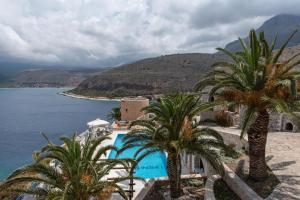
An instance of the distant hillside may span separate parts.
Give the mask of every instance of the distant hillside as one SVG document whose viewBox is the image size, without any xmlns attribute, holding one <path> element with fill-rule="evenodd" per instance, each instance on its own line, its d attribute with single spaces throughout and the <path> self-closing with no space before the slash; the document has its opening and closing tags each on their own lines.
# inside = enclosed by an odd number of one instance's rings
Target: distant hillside
<svg viewBox="0 0 300 200">
<path fill-rule="evenodd" d="M 81 82 L 87 78 L 98 74 L 105 69 L 80 69 L 76 70 L 72 69 L 73 70 L 63 69 L 29 69 L 31 70 L 27 70 L 20 72 L 13 77 L 12 80 L 15 87 L 75 87 Z"/>
<path fill-rule="evenodd" d="M 223 59 L 223 55 L 213 54 L 205 54 L 196 53 L 192 54 L 176 54 L 163 56 L 141 60 L 131 64 L 127 64 L 104 72 L 99 75 L 91 77 L 84 81 L 75 89 L 70 92 L 82 95 L 91 96 L 119 96 L 142 95 L 168 93 L 178 91 L 188 91 L 192 89 L 194 85 L 210 68 L 211 64 L 219 60 Z"/>
<path fill-rule="evenodd" d="M 210 70 L 210 65 L 217 61 L 225 60 L 224 56 L 220 54 L 176 54 L 141 60 L 134 63 L 121 66 L 104 72 L 99 75 L 91 77 L 79 84 L 79 86 L 70 92 L 77 94 L 87 96 L 101 96 L 116 97 L 142 95 L 169 93 L 176 91 L 191 91 L 195 83 L 206 73 Z M 280 59 L 286 59 L 300 52 L 300 45 L 287 48 Z M 300 65 L 297 69 L 300 70 Z"/>
<path fill-rule="evenodd" d="M 191 90 L 195 83 L 210 69 L 210 65 L 219 60 L 223 60 L 224 56 L 220 53 L 214 54 L 196 54 L 180 54 L 163 56 L 141 60 L 134 63 L 121 66 L 105 72 L 99 75 L 91 77 L 79 84 L 79 86 L 70 92 L 72 92 L 80 95 L 93 96 L 120 96 L 141 95 L 152 94 L 169 93 L 175 91 L 187 91 Z M 282 45 L 294 30 L 299 29 L 299 31 L 290 42 L 288 47 L 292 47 L 285 52 L 286 55 L 294 54 L 296 52 L 300 52 L 300 46 L 294 47 L 296 45 L 300 44 L 300 16 L 290 15 L 278 15 L 266 21 L 257 31 L 264 31 L 267 39 L 271 41 L 278 32 L 277 48 Z M 226 49 L 233 51 L 240 50 L 240 45 L 237 40 L 226 45 Z"/>
<path fill-rule="evenodd" d="M 286 48 L 281 57 L 279 58 L 282 60 L 288 60 L 286 59 L 290 58 L 296 54 L 299 54 L 300 52 L 300 45 L 296 45 L 296 46 Z M 300 72 L 300 66 L 299 64 L 297 70 L 299 70 Z"/>
<path fill-rule="evenodd" d="M 7 75 L 0 74 L 0 84 L 9 83 L 10 81 L 9 77 L 5 76 Z"/>
<path fill-rule="evenodd" d="M 279 48 L 287 39 L 293 31 L 298 30 L 298 31 L 288 45 L 288 47 L 291 47 L 300 44 L 300 16 L 283 14 L 284 15 L 278 15 L 273 17 L 265 22 L 262 26 L 257 29 L 258 32 L 264 31 L 265 35 L 269 42 L 271 42 L 274 38 L 276 34 L 278 34 L 277 43 L 276 49 L 277 48 Z M 237 51 L 241 49 L 240 42 L 237 40 L 227 44 L 225 48 L 231 51 Z M 246 41 L 248 41 L 248 38 L 246 38 Z"/>
</svg>

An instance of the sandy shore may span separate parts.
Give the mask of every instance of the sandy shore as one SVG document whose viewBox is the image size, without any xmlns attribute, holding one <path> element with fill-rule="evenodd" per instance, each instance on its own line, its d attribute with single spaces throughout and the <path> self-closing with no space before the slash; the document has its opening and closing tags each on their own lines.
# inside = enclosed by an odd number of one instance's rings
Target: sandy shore
<svg viewBox="0 0 300 200">
<path fill-rule="evenodd" d="M 119 98 L 115 98 L 99 97 L 89 97 L 75 94 L 71 93 L 64 91 L 66 92 L 61 92 L 57 94 L 61 95 L 66 96 L 73 98 L 82 99 L 89 100 L 104 101 L 120 101 L 120 99 Z"/>
</svg>

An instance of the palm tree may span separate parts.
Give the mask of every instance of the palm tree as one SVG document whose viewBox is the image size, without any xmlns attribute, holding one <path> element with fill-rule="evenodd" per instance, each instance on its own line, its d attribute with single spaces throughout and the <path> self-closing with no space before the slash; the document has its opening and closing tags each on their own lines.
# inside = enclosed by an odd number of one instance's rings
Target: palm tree
<svg viewBox="0 0 300 200">
<path fill-rule="evenodd" d="M 111 120 L 119 121 L 121 120 L 121 116 L 120 107 L 116 107 L 112 109 L 110 113 L 109 111 L 108 118 Z"/>
<path fill-rule="evenodd" d="M 110 145 L 106 146 L 102 146 L 102 142 L 110 138 L 108 137 L 103 137 L 93 140 L 89 137 L 85 140 L 85 144 L 81 147 L 80 141 L 76 140 L 75 134 L 72 138 L 62 137 L 63 145 L 56 145 L 49 141 L 48 145 L 43 148 L 39 156 L 37 153 L 36 162 L 17 170 L 11 174 L 8 178 L 0 187 L 0 191 L 9 190 L 7 191 L 31 194 L 41 197 L 43 199 L 69 199 L 86 200 L 92 197 L 100 199 L 107 199 L 107 196 L 113 192 L 119 192 L 126 200 L 127 198 L 125 192 L 118 184 L 120 182 L 131 178 L 130 176 L 122 177 L 111 180 L 108 181 L 105 177 L 113 168 L 122 166 L 129 171 L 134 162 L 133 160 L 128 159 L 98 160 L 110 150 L 116 150 L 116 147 Z M 38 184 L 41 183 L 47 186 L 42 188 L 38 187 L 31 187 L 33 182 Z"/>
<path fill-rule="evenodd" d="M 240 41 L 243 51 L 234 53 L 221 48 L 217 49 L 231 58 L 231 62 L 218 62 L 213 65 L 214 70 L 203 79 L 196 84 L 195 90 L 199 91 L 203 91 L 207 86 L 211 86 L 210 96 L 216 96 L 220 105 L 225 103 L 229 106 L 243 106 L 244 110 L 241 126 L 241 137 L 244 137 L 244 133 L 247 131 L 249 146 L 250 170 L 249 177 L 253 179 L 260 179 L 266 177 L 268 174 L 265 158 L 265 151 L 268 131 L 269 119 L 269 111 L 276 111 L 280 113 L 284 113 L 293 118 L 299 118 L 293 111 L 299 110 L 299 103 L 296 97 L 296 89 L 295 84 L 300 74 L 294 70 L 294 67 L 300 63 L 299 60 L 294 60 L 300 55 L 299 53 L 284 61 L 279 61 L 279 58 L 282 54 L 286 46 L 295 33 L 292 34 L 279 50 L 273 51 L 276 44 L 276 36 L 271 46 L 268 44 L 263 32 L 257 35 L 255 30 L 251 30 L 249 36 L 250 41 L 248 46 L 241 38 Z M 214 102 L 215 106 L 218 103 Z"/>
<path fill-rule="evenodd" d="M 132 130 L 124 137 L 124 147 L 118 152 L 120 153 L 124 150 L 134 147 L 139 147 L 135 154 L 138 162 L 148 155 L 157 152 L 167 152 L 167 171 L 169 179 L 171 198 L 178 198 L 181 194 L 181 155 L 183 152 L 192 153 L 197 153 L 210 162 L 213 167 L 219 172 L 222 173 L 223 169 L 220 157 L 220 150 L 225 148 L 222 137 L 215 131 L 207 128 L 198 128 L 198 124 L 192 121 L 193 119 L 205 106 L 201 104 L 199 98 L 189 94 L 178 94 L 174 95 L 168 96 L 162 98 L 158 101 L 143 109 L 144 113 L 153 115 L 153 117 L 147 120 L 136 120 L 131 123 Z"/>
</svg>

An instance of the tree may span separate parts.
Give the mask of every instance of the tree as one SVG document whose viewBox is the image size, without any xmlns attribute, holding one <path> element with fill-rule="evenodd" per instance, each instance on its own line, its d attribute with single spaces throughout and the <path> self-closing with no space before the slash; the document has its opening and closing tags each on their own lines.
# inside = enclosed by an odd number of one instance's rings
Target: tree
<svg viewBox="0 0 300 200">
<path fill-rule="evenodd" d="M 125 192 L 118 184 L 119 182 L 132 178 L 130 176 L 122 177 L 108 181 L 105 177 L 113 168 L 122 166 L 129 171 L 132 165 L 134 165 L 134 160 L 128 159 L 98 160 L 110 150 L 116 150 L 116 147 L 110 145 L 106 146 L 102 146 L 102 142 L 110 138 L 108 137 L 103 137 L 93 140 L 88 137 L 82 147 L 79 141 L 76 140 L 75 134 L 72 138 L 62 137 L 63 145 L 56 145 L 49 141 L 49 143 L 42 149 L 40 154 L 36 154 L 36 162 L 17 170 L 11 174 L 8 178 L 0 187 L 0 191 L 7 191 L 32 194 L 42 198 L 43 199 L 66 199 L 87 200 L 91 197 L 95 197 L 99 199 L 106 199 L 113 192 L 119 192 L 126 200 L 127 198 Z M 40 183 L 44 184 L 44 187 L 31 187 L 32 183 Z"/>
<path fill-rule="evenodd" d="M 293 111 L 299 110 L 299 102 L 296 97 L 296 89 L 295 84 L 300 74 L 293 68 L 300 63 L 299 60 L 294 60 L 300 55 L 299 53 L 283 61 L 279 61 L 279 58 L 282 54 L 286 46 L 295 33 L 291 35 L 279 50 L 273 51 L 276 44 L 276 37 L 271 45 L 268 44 L 263 32 L 257 35 L 254 29 L 249 32 L 249 46 L 241 38 L 240 41 L 243 51 L 234 53 L 228 51 L 219 47 L 218 50 L 231 58 L 231 62 L 218 62 L 213 65 L 214 70 L 196 84 L 195 90 L 202 91 L 208 86 L 212 86 L 209 95 L 217 97 L 217 101 L 221 104 L 244 106 L 244 110 L 241 126 L 241 137 L 244 137 L 244 133 L 247 131 L 249 146 L 250 170 L 249 177 L 253 179 L 260 179 L 266 177 L 268 174 L 265 158 L 265 151 L 267 139 L 269 120 L 269 111 L 276 111 L 280 113 L 284 113 L 293 118 L 299 118 Z"/>
<path fill-rule="evenodd" d="M 132 130 L 124 137 L 124 147 L 118 152 L 120 153 L 128 148 L 139 147 L 135 154 L 137 161 L 138 162 L 148 155 L 159 151 L 167 153 L 167 171 L 169 179 L 171 196 L 173 198 L 178 198 L 181 194 L 181 154 L 185 152 L 190 153 L 197 153 L 210 162 L 213 167 L 222 174 L 223 168 L 220 158 L 220 151 L 224 150 L 226 147 L 221 136 L 216 131 L 206 128 L 198 128 L 198 123 L 192 122 L 193 118 L 206 107 L 201 104 L 199 98 L 189 94 L 177 94 L 163 97 L 142 110 L 147 114 L 151 114 L 154 117 L 147 120 L 136 120 L 131 123 Z"/>
<path fill-rule="evenodd" d="M 120 107 L 115 107 L 115 109 L 114 107 L 108 115 L 108 118 L 111 120 L 119 121 L 121 120 L 121 116 Z"/>
</svg>

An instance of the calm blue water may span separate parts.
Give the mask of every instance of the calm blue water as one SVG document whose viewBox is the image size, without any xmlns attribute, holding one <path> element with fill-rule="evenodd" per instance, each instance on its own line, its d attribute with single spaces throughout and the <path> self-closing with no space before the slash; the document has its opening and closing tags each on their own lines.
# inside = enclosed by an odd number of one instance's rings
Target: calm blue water
<svg viewBox="0 0 300 200">
<path fill-rule="evenodd" d="M 147 156 L 142 160 L 141 160 L 136 169 L 135 174 L 136 176 L 146 178 L 153 178 L 167 176 L 166 165 L 166 157 L 164 153 L 157 152 L 148 156 Z M 119 158 L 133 158 L 135 153 L 138 149 L 138 147 L 134 147 L 127 150 L 121 153 L 118 157 Z M 119 134 L 116 139 L 114 145 L 119 148 L 121 148 L 124 144 L 122 140 L 124 136 L 124 134 Z M 116 151 L 111 151 L 109 157 L 111 159 L 116 158 Z"/>
<path fill-rule="evenodd" d="M 32 161 L 32 152 L 39 149 L 46 144 L 45 139 L 41 136 L 41 132 L 46 133 L 51 140 L 60 144 L 59 137 L 62 135 L 71 135 L 76 132 L 80 133 L 86 129 L 86 123 L 98 117 L 105 119 L 108 112 L 114 107 L 118 106 L 120 102 L 112 101 L 94 101 L 78 99 L 58 95 L 56 94 L 64 89 L 0 89 L 0 180 L 4 178 L 15 169 L 23 165 Z"/>
</svg>

